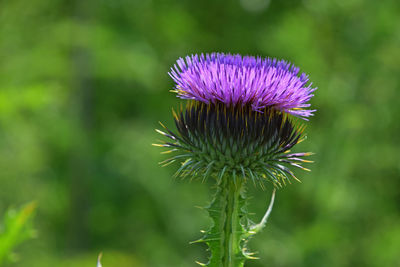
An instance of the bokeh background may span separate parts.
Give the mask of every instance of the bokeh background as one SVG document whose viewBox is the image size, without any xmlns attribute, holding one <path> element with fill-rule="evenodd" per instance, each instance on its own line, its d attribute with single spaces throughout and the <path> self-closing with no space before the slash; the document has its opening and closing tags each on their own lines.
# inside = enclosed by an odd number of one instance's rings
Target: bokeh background
<svg viewBox="0 0 400 267">
<path fill-rule="evenodd" d="M 157 163 L 165 158 L 156 147 L 150 146 L 160 138 L 154 130 L 160 121 L 173 127 L 171 108 L 182 102 L 169 92 L 174 84 L 166 73 L 177 58 L 193 53 L 217 51 L 284 58 L 294 63 L 307 73 L 318 88 L 311 103 L 318 111 L 307 125 L 308 139 L 297 146 L 296 151 L 314 151 L 312 173 L 296 172 L 302 180 L 278 191 L 275 207 L 267 228 L 251 242 L 251 247 L 262 260 L 246 263 L 248 267 L 275 266 L 400 266 L 400 2 L 396 0 L 330 0 L 279 1 L 275 0 L 206 0 L 200 1 L 142 0 L 14 0 L 0 2 L 0 215 L 8 208 L 36 200 L 38 205 L 33 224 L 38 236 L 17 247 L 18 261 L 4 266 L 94 266 L 99 252 L 103 251 L 103 266 L 177 267 L 196 266 L 195 260 L 205 262 L 207 255 L 204 244 L 189 245 L 210 223 L 204 211 L 194 207 L 207 205 L 212 191 L 209 184 L 174 181 L 171 177 L 177 165 L 161 168 Z M 271 188 L 264 191 L 250 188 L 253 219 L 259 221 L 267 206 Z"/>
</svg>

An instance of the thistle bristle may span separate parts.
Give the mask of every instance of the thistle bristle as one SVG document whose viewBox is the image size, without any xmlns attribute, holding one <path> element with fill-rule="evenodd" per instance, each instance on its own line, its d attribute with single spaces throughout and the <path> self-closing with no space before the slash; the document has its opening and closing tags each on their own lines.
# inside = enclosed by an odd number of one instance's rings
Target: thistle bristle
<svg viewBox="0 0 400 267">
<path fill-rule="evenodd" d="M 173 110 L 177 133 L 171 131 L 160 122 L 165 131 L 157 130 L 156 131 L 174 142 L 155 145 L 173 148 L 164 153 L 177 151 L 182 153 L 181 159 L 185 161 L 177 172 L 176 177 L 199 177 L 204 183 L 211 175 L 219 181 L 224 174 L 228 173 L 236 184 L 237 179 L 251 179 L 255 185 L 259 184 L 264 189 L 263 183 L 269 179 L 276 187 L 282 187 L 292 179 L 299 181 L 290 170 L 280 163 L 294 166 L 306 170 L 300 163 L 309 161 L 301 159 L 311 153 L 290 153 L 291 148 L 305 138 L 302 134 L 304 127 L 298 120 L 294 121 L 286 114 L 271 107 L 255 112 L 249 105 L 239 106 L 227 106 L 222 103 L 206 104 L 196 101 L 188 101 L 185 108 L 181 106 L 178 112 Z"/>
</svg>

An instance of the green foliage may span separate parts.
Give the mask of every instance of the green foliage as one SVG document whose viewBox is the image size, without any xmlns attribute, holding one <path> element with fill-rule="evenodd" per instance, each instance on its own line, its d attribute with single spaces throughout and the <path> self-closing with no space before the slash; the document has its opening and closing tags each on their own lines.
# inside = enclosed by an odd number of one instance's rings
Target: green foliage
<svg viewBox="0 0 400 267">
<path fill-rule="evenodd" d="M 0 230 L 0 266 L 7 261 L 14 261 L 16 256 L 12 253 L 15 247 L 24 241 L 31 238 L 35 236 L 35 232 L 32 227 L 31 223 L 31 219 L 36 208 L 36 202 L 32 202 L 17 210 L 13 209 L 9 209 L 6 213 L 4 217 L 4 222 Z"/>
<path fill-rule="evenodd" d="M 105 252 L 101 263 L 107 267 L 131 266 L 180 267 L 194 266 L 193 258 L 206 263 L 208 255 L 203 245 L 189 245 L 187 241 L 196 239 L 198 230 L 208 226 L 207 214 L 192 207 L 205 204 L 209 200 L 207 184 L 183 182 L 171 179 L 174 168 L 159 168 L 157 162 L 165 159 L 158 149 L 150 146 L 159 136 L 154 131 L 159 120 L 166 125 L 173 125 L 169 110 L 179 106 L 180 101 L 170 92 L 173 83 L 166 73 L 177 58 L 192 53 L 217 51 L 286 58 L 309 74 L 314 86 L 318 87 L 311 104 L 318 110 L 305 129 L 308 139 L 295 147 L 292 152 L 313 151 L 312 172 L 296 172 L 302 183 L 280 189 L 273 214 L 266 228 L 248 243 L 252 251 L 258 251 L 259 261 L 247 261 L 246 267 L 279 266 L 373 267 L 399 266 L 400 236 L 400 172 L 399 165 L 400 77 L 400 33 L 398 29 L 400 0 L 370 0 L 235 1 L 110 0 L 60 1 L 48 0 L 13 0 L 0 2 L 0 213 L 10 205 L 37 199 L 40 204 L 34 223 L 40 237 L 19 246 L 18 253 L 21 257 L 14 267 L 94 266 L 99 251 Z M 258 221 L 265 208 L 269 193 L 249 186 L 253 198 L 249 200 L 249 210 L 260 216 L 251 215 L 251 219 Z"/>
</svg>

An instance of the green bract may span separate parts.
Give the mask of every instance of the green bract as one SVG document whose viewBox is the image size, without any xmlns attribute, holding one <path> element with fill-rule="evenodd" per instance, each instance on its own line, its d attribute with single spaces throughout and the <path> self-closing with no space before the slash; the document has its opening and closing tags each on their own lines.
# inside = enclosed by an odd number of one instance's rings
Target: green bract
<svg viewBox="0 0 400 267">
<path fill-rule="evenodd" d="M 186 107 L 181 109 L 178 114 L 174 113 L 177 132 L 174 132 L 163 126 L 167 132 L 157 131 L 170 139 L 170 141 L 158 145 L 173 148 L 169 151 L 177 154 L 164 161 L 163 164 L 168 164 L 178 160 L 183 163 L 176 173 L 176 176 L 185 177 L 199 177 L 203 179 L 213 176 L 219 180 L 227 173 L 234 181 L 241 179 L 245 180 L 250 179 L 254 182 L 264 186 L 263 182 L 269 180 L 276 186 L 280 186 L 292 178 L 297 179 L 288 167 L 290 165 L 305 169 L 300 164 L 308 161 L 301 159 L 311 153 L 290 153 L 290 149 L 300 141 L 304 127 L 298 125 L 285 114 L 271 107 L 256 112 L 249 106 L 237 107 L 228 107 L 223 104 L 206 104 L 191 100 Z"/>
</svg>

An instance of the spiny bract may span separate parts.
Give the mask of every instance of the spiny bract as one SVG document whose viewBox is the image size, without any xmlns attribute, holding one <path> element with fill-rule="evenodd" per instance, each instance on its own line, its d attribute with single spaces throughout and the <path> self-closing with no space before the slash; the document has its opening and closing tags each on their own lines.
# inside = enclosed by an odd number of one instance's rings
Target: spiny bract
<svg viewBox="0 0 400 267">
<path fill-rule="evenodd" d="M 290 149 L 302 140 L 303 126 L 299 126 L 284 113 L 271 107 L 265 108 L 259 112 L 252 109 L 250 105 L 239 107 L 228 107 L 222 103 L 208 104 L 196 101 L 190 101 L 186 108 L 181 108 L 178 114 L 173 112 L 177 129 L 176 133 L 163 126 L 166 131 L 157 131 L 172 140 L 158 145 L 171 148 L 168 152 L 177 152 L 178 154 L 162 162 L 165 166 L 179 159 L 183 163 L 175 175 L 181 177 L 199 177 L 205 180 L 211 176 L 221 180 L 225 173 L 234 179 L 249 179 L 263 187 L 263 182 L 269 180 L 276 186 L 281 186 L 292 178 L 297 179 L 287 165 L 295 166 L 307 170 L 300 165 L 301 162 L 310 162 L 301 158 L 311 153 L 289 153 Z"/>
</svg>

